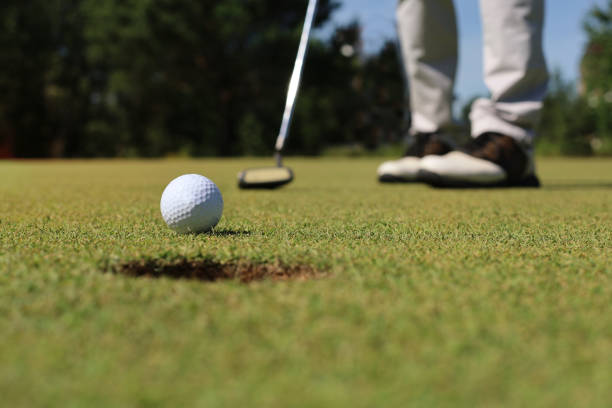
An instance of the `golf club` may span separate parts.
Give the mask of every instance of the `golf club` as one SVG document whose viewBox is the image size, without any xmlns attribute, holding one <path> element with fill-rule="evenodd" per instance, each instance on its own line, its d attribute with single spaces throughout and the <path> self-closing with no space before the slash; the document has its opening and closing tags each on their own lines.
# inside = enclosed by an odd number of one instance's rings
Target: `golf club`
<svg viewBox="0 0 612 408">
<path fill-rule="evenodd" d="M 311 31 L 317 7 L 317 0 L 309 0 L 308 7 L 297 56 L 289 85 L 285 109 L 280 130 L 275 147 L 275 154 L 276 166 L 261 168 L 246 169 L 238 174 L 238 184 L 241 189 L 271 189 L 280 187 L 292 181 L 294 177 L 291 169 L 283 165 L 282 158 L 282 153 L 289 131 L 295 107 L 296 99 L 300 84 Z"/>
</svg>

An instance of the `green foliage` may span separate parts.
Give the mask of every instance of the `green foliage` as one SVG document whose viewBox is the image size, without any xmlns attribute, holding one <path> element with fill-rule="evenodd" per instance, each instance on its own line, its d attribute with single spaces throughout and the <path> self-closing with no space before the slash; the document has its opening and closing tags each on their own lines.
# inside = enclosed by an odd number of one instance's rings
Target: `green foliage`
<svg viewBox="0 0 612 408">
<path fill-rule="evenodd" d="M 589 155 L 593 154 L 612 155 L 612 1 L 608 1 L 605 5 L 593 7 L 585 18 L 584 27 L 588 40 L 581 66 L 581 78 L 577 93 L 574 84 L 566 83 L 558 72 L 553 75 L 549 93 L 545 101 L 542 122 L 539 128 L 539 151 L 543 153 L 575 155 Z"/>
<path fill-rule="evenodd" d="M 14 153 L 18 156 L 160 156 L 170 154 L 216 155 L 269 154 L 278 131 L 288 81 L 296 53 L 307 1 L 242 0 L 204 1 L 180 0 L 34 0 L 30 2 L 7 1 L 2 3 L 2 41 L 0 79 L 0 131 L 15 141 Z M 376 80 L 377 76 L 397 75 L 397 66 L 376 69 L 372 65 L 387 58 L 388 50 L 371 57 L 360 55 L 360 28 L 356 22 L 346 27 L 339 27 L 329 41 L 313 39 L 311 56 L 307 62 L 303 91 L 298 103 L 289 150 L 316 154 L 326 145 L 362 139 L 371 147 L 377 143 L 376 122 L 383 123 L 382 119 L 367 117 L 377 102 L 389 105 L 397 83 Z M 338 4 L 332 0 L 321 0 L 316 25 L 324 25 Z M 343 56 L 340 51 L 344 45 L 354 47 L 355 55 Z M 372 97 L 376 93 L 389 95 L 385 101 Z M 384 126 L 394 126 L 387 119 Z"/>
<path fill-rule="evenodd" d="M 588 110 L 593 124 L 590 136 L 592 148 L 598 153 L 605 154 L 612 154 L 612 1 L 608 1 L 606 5 L 594 6 L 585 19 L 584 27 L 589 39 L 582 62 L 582 72 L 581 95 L 588 106 Z"/>
<path fill-rule="evenodd" d="M 584 27 L 589 39 L 582 64 L 583 84 L 587 93 L 596 92 L 603 92 L 612 89 L 612 1 L 609 0 L 605 6 L 595 5 L 587 16 L 584 23 Z"/>
<path fill-rule="evenodd" d="M 265 143 L 266 141 L 262 124 L 253 114 L 247 114 L 242 117 L 238 130 L 239 136 L 239 145 L 241 146 L 243 154 L 254 156 L 267 154 L 270 146 Z"/>
<path fill-rule="evenodd" d="M 0 128 L 2 140 L 9 139 L 17 154 L 38 156 L 54 155 L 63 150 L 63 145 L 74 129 L 80 125 L 87 105 L 82 96 L 82 39 L 79 34 L 82 22 L 79 18 L 78 1 L 46 0 L 34 0 L 26 2 L 8 0 L 0 4 L 0 119 L 5 124 Z"/>
<path fill-rule="evenodd" d="M 0 5 L 0 156 L 35 157 L 85 157 L 194 155 L 201 156 L 270 155 L 279 128 L 289 76 L 293 66 L 307 1 L 246 0 L 5 0 Z M 409 123 L 405 110 L 403 81 L 396 44 L 388 40 L 376 54 L 364 55 L 359 22 L 336 28 L 328 39 L 313 38 L 287 149 L 290 153 L 319 154 L 330 146 L 358 146 L 369 153 L 387 145 L 398 145 Z M 612 0 L 603 6 L 595 6 L 584 21 L 589 40 L 582 64 L 582 78 L 578 94 L 558 75 L 553 75 L 550 92 L 545 102 L 538 144 L 540 153 L 577 155 L 612 154 Z M 340 1 L 322 0 L 317 20 L 318 28 L 326 25 Z M 468 133 L 465 125 L 452 131 L 458 135 Z"/>
<path fill-rule="evenodd" d="M 538 137 L 538 152 L 542 154 L 587 155 L 593 154 L 591 143 L 596 127 L 596 113 L 588 105 L 584 98 L 576 94 L 574 84 L 565 82 L 559 72 L 555 72 L 552 76 L 548 94 L 544 102 L 544 107 L 540 124 L 537 131 Z"/>
</svg>

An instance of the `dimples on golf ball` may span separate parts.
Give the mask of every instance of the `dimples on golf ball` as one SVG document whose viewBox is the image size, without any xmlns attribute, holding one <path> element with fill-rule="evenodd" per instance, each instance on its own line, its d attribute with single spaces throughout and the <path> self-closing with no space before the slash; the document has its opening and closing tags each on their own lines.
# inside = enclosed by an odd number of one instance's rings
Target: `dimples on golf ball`
<svg viewBox="0 0 612 408">
<path fill-rule="evenodd" d="M 221 193 L 216 184 L 204 176 L 193 174 L 187 174 L 179 177 L 170 182 L 164 191 L 161 198 L 160 207 L 163 219 L 171 229 L 179 233 L 195 233 L 208 231 L 218 223 L 221 217 L 223 209 L 223 201 Z"/>
</svg>

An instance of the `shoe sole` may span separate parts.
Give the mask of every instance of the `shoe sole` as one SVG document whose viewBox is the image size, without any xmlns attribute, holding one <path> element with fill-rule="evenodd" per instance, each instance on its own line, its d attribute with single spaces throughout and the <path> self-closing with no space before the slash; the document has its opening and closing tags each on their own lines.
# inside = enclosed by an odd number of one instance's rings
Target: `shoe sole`
<svg viewBox="0 0 612 408">
<path fill-rule="evenodd" d="M 393 183 L 397 184 L 404 183 L 404 184 L 411 183 L 418 183 L 422 181 L 417 177 L 418 178 L 408 179 L 402 178 L 397 176 L 387 175 L 382 175 L 378 177 L 378 181 L 381 183 L 387 183 L 391 184 Z"/>
<path fill-rule="evenodd" d="M 453 188 L 457 189 L 466 188 L 541 188 L 541 183 L 536 175 L 531 175 L 515 182 L 513 182 L 506 180 L 501 182 L 491 183 L 481 183 L 469 182 L 461 180 L 454 180 L 442 177 L 437 174 L 424 170 L 419 170 L 417 178 L 421 181 L 433 187 L 440 188 Z"/>
</svg>

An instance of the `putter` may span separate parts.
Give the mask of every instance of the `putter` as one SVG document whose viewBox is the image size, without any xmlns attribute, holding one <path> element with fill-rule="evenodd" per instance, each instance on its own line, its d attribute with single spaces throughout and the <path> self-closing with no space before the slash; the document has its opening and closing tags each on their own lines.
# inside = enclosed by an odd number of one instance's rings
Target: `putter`
<svg viewBox="0 0 612 408">
<path fill-rule="evenodd" d="M 246 169 L 238 174 L 238 184 L 241 189 L 272 189 L 280 187 L 291 182 L 295 178 L 291 169 L 283 165 L 282 151 L 289 133 L 289 129 L 291 124 L 294 112 L 296 99 L 300 84 L 305 60 L 308 48 L 308 44 L 317 6 L 317 0 L 309 0 L 308 7 L 297 56 L 289 85 L 285 109 L 279 134 L 276 141 L 275 150 L 275 154 L 276 166 L 261 168 Z"/>
</svg>

